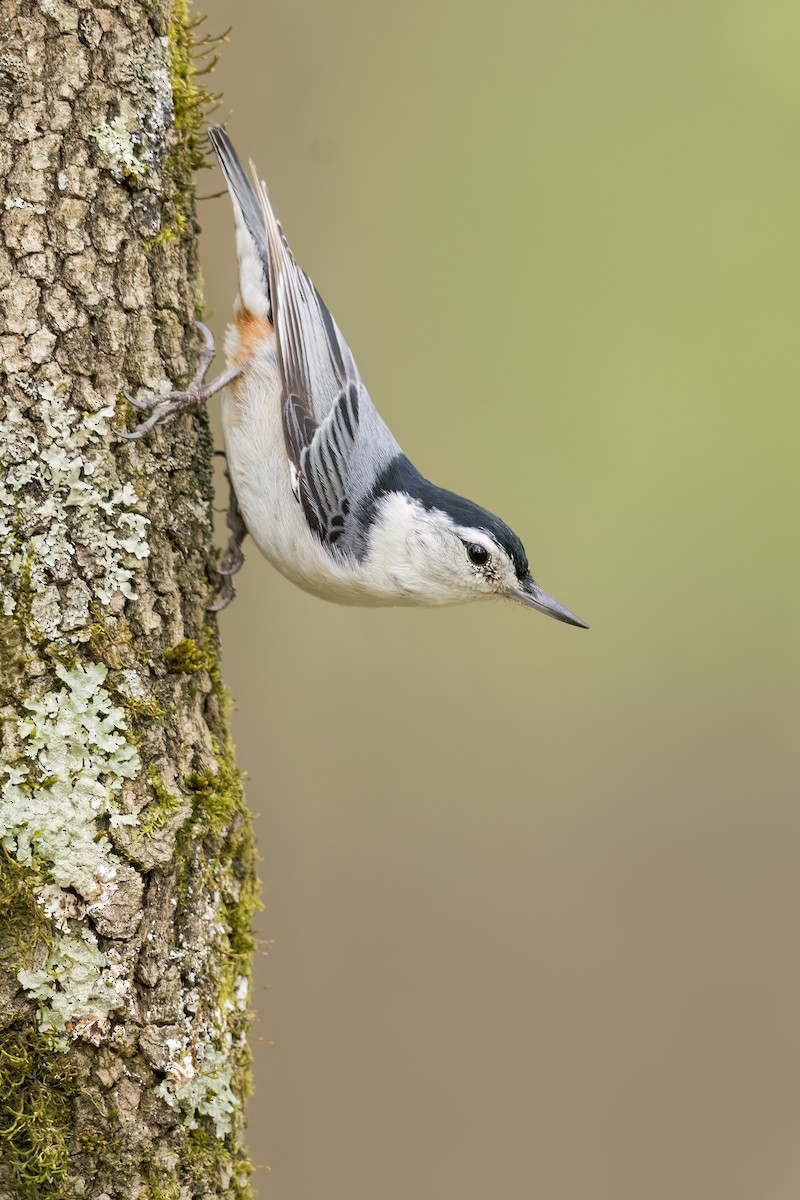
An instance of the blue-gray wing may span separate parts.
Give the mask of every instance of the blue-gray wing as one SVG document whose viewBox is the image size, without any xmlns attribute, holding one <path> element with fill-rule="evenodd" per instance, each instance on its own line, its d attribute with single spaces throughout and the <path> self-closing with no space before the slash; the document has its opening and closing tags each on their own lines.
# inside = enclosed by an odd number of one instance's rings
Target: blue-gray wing
<svg viewBox="0 0 800 1200">
<path fill-rule="evenodd" d="M 282 420 L 287 456 L 293 468 L 294 489 L 310 527 L 328 547 L 344 555 L 364 553 L 364 531 L 358 528 L 358 513 L 382 468 L 398 453 L 397 443 L 379 416 L 362 384 L 353 358 L 329 311 L 308 276 L 297 266 L 271 204 L 264 183 L 254 175 L 254 189 L 263 217 L 266 239 L 271 311 L 276 333 L 278 363 L 282 385 Z"/>
<path fill-rule="evenodd" d="M 336 547 L 348 531 L 348 522 L 354 507 L 354 479 L 352 469 L 359 423 L 359 385 L 351 381 L 341 392 L 324 421 L 318 427 L 300 453 L 299 474 L 299 496 L 309 527 L 331 548 Z M 295 410 L 298 422 L 302 421 L 304 406 L 300 403 Z M 297 433 L 300 437 L 309 432 L 307 423 L 303 431 L 298 426 Z"/>
</svg>

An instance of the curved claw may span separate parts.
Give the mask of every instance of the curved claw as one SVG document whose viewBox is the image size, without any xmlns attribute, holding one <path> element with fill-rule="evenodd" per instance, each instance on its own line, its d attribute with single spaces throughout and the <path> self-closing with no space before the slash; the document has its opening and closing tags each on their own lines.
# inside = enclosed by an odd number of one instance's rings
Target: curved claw
<svg viewBox="0 0 800 1200">
<path fill-rule="evenodd" d="M 123 388 L 122 393 L 126 400 L 133 406 L 141 410 L 147 409 L 150 405 L 147 402 L 134 397 L 131 393 L 124 389 Z"/>
<path fill-rule="evenodd" d="M 129 432 L 116 429 L 112 429 L 111 432 L 118 438 L 128 440 L 135 440 L 140 438 L 143 436 L 142 431 L 138 429 Z"/>
<path fill-rule="evenodd" d="M 213 354 L 215 347 L 215 341 L 213 335 L 208 327 L 202 322 L 196 319 L 194 322 L 195 327 L 203 334 L 206 350 Z"/>
<path fill-rule="evenodd" d="M 132 431 L 125 431 L 115 430 L 113 431 L 117 437 L 128 440 L 136 440 L 142 437 L 157 425 L 161 420 L 163 415 L 156 411 Z"/>
<path fill-rule="evenodd" d="M 194 325 L 201 332 L 204 339 L 204 344 L 199 353 L 196 373 L 194 383 L 196 387 L 204 386 L 203 382 L 208 369 L 214 357 L 215 349 L 215 344 L 213 336 L 209 328 L 202 322 L 195 320 Z"/>
</svg>

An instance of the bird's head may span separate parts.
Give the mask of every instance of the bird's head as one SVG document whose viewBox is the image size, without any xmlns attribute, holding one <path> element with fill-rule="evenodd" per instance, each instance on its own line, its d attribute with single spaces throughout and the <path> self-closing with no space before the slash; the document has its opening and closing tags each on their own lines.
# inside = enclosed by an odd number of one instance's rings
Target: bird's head
<svg viewBox="0 0 800 1200">
<path fill-rule="evenodd" d="M 522 541 L 503 521 L 475 503 L 423 481 L 411 491 L 395 490 L 384 493 L 379 504 L 368 560 L 372 570 L 378 571 L 399 596 L 413 603 L 448 604 L 504 597 L 564 622 L 586 628 L 585 623 L 545 592 L 533 581 Z"/>
</svg>

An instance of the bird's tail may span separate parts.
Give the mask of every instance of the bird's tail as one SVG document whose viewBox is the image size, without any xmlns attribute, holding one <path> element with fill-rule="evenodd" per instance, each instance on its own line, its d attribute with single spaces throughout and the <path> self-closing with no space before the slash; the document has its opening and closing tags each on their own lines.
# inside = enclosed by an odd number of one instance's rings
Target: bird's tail
<svg viewBox="0 0 800 1200">
<path fill-rule="evenodd" d="M 236 247 L 239 266 L 239 288 L 242 304 L 253 316 L 273 321 L 270 287 L 269 254 L 264 213 L 252 183 L 248 178 L 224 127 L 218 126 L 209 128 L 209 137 L 223 172 L 233 204 L 236 227 Z"/>
</svg>

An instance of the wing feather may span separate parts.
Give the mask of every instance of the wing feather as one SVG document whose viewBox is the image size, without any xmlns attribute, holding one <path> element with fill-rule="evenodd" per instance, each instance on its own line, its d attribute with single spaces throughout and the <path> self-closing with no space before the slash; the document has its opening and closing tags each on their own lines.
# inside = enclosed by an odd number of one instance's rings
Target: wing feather
<svg viewBox="0 0 800 1200">
<path fill-rule="evenodd" d="M 264 182 L 260 180 L 251 161 L 256 191 L 263 213 L 268 251 L 271 291 L 275 298 L 275 322 L 281 371 L 287 393 L 291 393 L 307 404 L 313 415 L 313 409 L 310 404 L 311 379 L 307 351 L 309 340 L 306 329 L 308 300 L 305 276 L 296 265 L 272 206 Z"/>
<path fill-rule="evenodd" d="M 251 162 L 255 195 L 261 213 L 278 362 L 282 385 L 282 423 L 287 454 L 293 467 L 293 490 L 310 528 L 332 550 L 357 554 L 358 538 L 354 520 L 360 501 L 371 485 L 371 468 L 398 453 L 396 443 L 377 416 L 363 388 L 353 358 L 332 317 L 308 276 L 297 266 L 267 193 Z M 369 455 L 358 439 L 362 415 L 372 434 Z"/>
<path fill-rule="evenodd" d="M 353 383 L 343 390 L 325 420 L 317 429 L 311 442 L 302 450 L 300 466 L 300 498 L 309 525 L 328 546 L 334 547 L 347 529 L 347 522 L 352 508 L 351 483 L 348 465 L 352 458 L 358 427 L 358 413 L 357 384 Z"/>
</svg>

